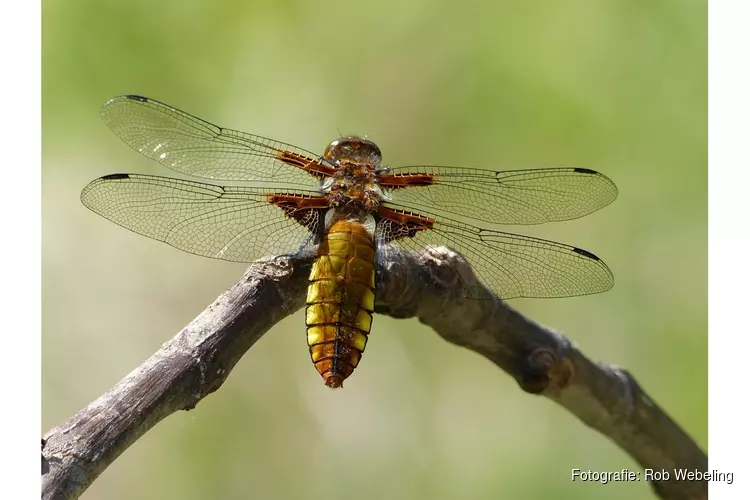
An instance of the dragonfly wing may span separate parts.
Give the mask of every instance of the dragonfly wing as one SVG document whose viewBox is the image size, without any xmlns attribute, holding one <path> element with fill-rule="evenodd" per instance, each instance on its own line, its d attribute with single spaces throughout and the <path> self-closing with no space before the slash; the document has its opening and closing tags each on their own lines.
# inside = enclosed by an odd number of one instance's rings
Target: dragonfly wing
<svg viewBox="0 0 750 500">
<path fill-rule="evenodd" d="M 523 224 L 527 225 L 574 219 L 589 214 L 611 203 L 617 196 L 617 189 L 614 183 L 601 173 L 581 168 L 561 168 L 497 171 L 455 167 L 423 166 L 391 168 L 388 173 L 380 176 L 381 186 L 386 189 L 391 200 L 412 210 L 424 210 L 457 215 L 495 224 Z"/>
<path fill-rule="evenodd" d="M 322 227 L 325 198 L 315 191 L 290 191 L 280 193 L 267 189 L 244 187 L 225 187 L 185 180 L 137 174 L 113 174 L 94 180 L 83 189 L 81 196 L 82 203 L 96 213 L 132 231 L 166 243 L 187 252 L 203 256 L 237 262 L 250 262 L 264 256 L 295 253 L 314 239 Z"/>
<path fill-rule="evenodd" d="M 427 251 L 429 246 L 446 246 L 460 253 L 470 264 L 475 275 L 489 288 L 502 299 L 523 298 L 547 298 L 576 296 L 603 292 L 612 287 L 614 283 L 612 273 L 603 261 L 590 252 L 568 245 L 531 237 L 486 229 L 428 214 L 417 215 L 407 211 L 381 210 L 381 219 L 378 224 L 377 242 L 381 244 L 396 244 L 409 251 L 420 253 Z M 469 283 L 464 283 L 463 295 L 472 298 L 480 298 L 484 295 Z"/>
<path fill-rule="evenodd" d="M 330 174 L 332 167 L 310 152 L 294 146 L 262 137 L 220 127 L 165 104 L 145 97 L 128 95 L 113 98 L 105 103 L 101 111 L 102 117 L 109 127 L 126 143 L 137 151 L 171 169 L 198 177 L 223 180 L 267 181 L 308 186 L 318 186 L 322 178 Z"/>
</svg>

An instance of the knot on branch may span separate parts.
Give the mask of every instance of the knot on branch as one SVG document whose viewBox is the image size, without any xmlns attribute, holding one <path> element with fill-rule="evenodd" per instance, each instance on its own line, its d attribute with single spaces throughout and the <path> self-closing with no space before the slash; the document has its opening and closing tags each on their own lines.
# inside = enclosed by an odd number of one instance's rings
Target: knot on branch
<svg viewBox="0 0 750 500">
<path fill-rule="evenodd" d="M 471 269 L 468 263 L 461 255 L 446 247 L 440 246 L 430 246 L 418 255 L 418 259 L 427 271 L 432 282 L 439 287 L 445 289 L 452 289 L 467 282 L 467 277 L 471 274 Z"/>
<path fill-rule="evenodd" d="M 417 252 L 407 252 L 395 245 L 383 245 L 380 249 L 380 255 L 377 270 L 377 301 L 376 312 L 399 318 L 406 318 L 420 316 L 420 312 L 425 310 L 436 311 L 444 310 L 448 303 L 464 296 L 469 291 L 474 289 L 471 267 L 461 255 L 446 247 L 432 246 Z"/>
<path fill-rule="evenodd" d="M 518 372 L 520 376 L 519 384 L 524 391 L 535 394 L 539 394 L 550 389 L 558 392 L 568 386 L 574 377 L 575 371 L 572 361 L 567 357 L 559 357 L 550 347 L 541 347 L 534 350 L 522 359 Z"/>
</svg>

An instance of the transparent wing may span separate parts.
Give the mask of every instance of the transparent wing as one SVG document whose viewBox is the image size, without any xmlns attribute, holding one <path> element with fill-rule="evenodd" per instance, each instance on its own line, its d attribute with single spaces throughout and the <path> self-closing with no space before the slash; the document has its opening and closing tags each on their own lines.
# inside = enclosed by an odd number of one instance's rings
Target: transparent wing
<svg viewBox="0 0 750 500">
<path fill-rule="evenodd" d="M 297 219 L 280 207 L 269 203 L 269 195 L 275 192 L 265 189 L 242 187 L 225 187 L 178 179 L 136 174 L 114 174 L 94 180 L 84 188 L 80 197 L 84 205 L 98 214 L 132 231 L 163 242 L 190 253 L 208 257 L 238 262 L 250 262 L 260 257 L 295 253 L 311 240 L 311 236 L 319 230 L 322 219 L 321 211 L 311 209 L 304 214 L 297 214 Z M 320 195 L 316 192 L 290 191 L 284 195 L 305 199 Z"/>
<path fill-rule="evenodd" d="M 388 186 L 390 178 L 395 183 L 408 186 L 388 191 L 389 197 L 396 203 L 418 211 L 428 210 L 457 215 L 496 224 L 536 224 L 574 219 L 589 214 L 611 203 L 618 195 L 616 185 L 603 174 L 583 168 L 565 168 L 495 171 L 467 168 L 431 166 L 413 166 L 392 169 L 382 177 L 384 187 Z M 409 186 L 410 178 L 421 181 Z"/>
<path fill-rule="evenodd" d="M 476 276 L 502 299 L 567 297 L 598 293 L 610 289 L 614 282 L 612 273 L 604 262 L 590 252 L 568 245 L 535 238 L 476 227 L 440 217 L 432 220 L 432 228 L 412 231 L 413 236 L 403 236 L 407 233 L 398 222 L 384 219 L 379 222 L 377 238 L 379 243 L 391 243 L 413 252 L 425 252 L 426 246 L 446 246 L 460 253 L 470 264 Z M 464 284 L 464 295 L 471 298 L 481 298 L 482 294 L 468 284 Z M 420 214 L 429 217 L 436 217 L 430 214 Z"/>
<path fill-rule="evenodd" d="M 220 127 L 155 100 L 139 96 L 126 95 L 111 99 L 104 104 L 101 111 L 102 117 L 109 127 L 126 143 L 137 151 L 171 169 L 198 177 L 222 180 L 266 181 L 316 186 L 320 184 L 318 178 L 330 170 L 330 166 L 320 160 L 318 155 L 294 146 L 262 137 Z"/>
</svg>

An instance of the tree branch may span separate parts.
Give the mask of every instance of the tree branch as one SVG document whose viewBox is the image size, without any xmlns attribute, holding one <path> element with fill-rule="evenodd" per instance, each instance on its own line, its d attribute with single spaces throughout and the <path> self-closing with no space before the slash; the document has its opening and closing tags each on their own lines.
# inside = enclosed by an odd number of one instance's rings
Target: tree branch
<svg viewBox="0 0 750 500">
<path fill-rule="evenodd" d="M 460 282 L 478 282 L 461 256 L 440 246 L 414 256 L 389 247 L 379 274 L 377 312 L 400 318 L 416 317 L 448 341 L 480 353 L 512 376 L 526 392 L 543 395 L 563 406 L 589 426 L 609 437 L 645 468 L 670 471 L 675 468 L 708 471 L 707 455 L 654 403 L 627 371 L 592 361 L 563 336 L 529 320 L 484 289 L 489 300 L 467 300 L 457 296 Z M 257 261 L 246 272 L 242 279 L 213 303 L 162 348 L 93 403 L 47 433 L 43 442 L 42 497 L 49 500 L 77 498 L 119 455 L 159 421 L 175 411 L 192 409 L 202 398 L 219 388 L 242 355 L 275 323 L 303 307 L 308 275 L 314 254 Z M 671 480 L 651 483 L 657 495 L 665 499 L 706 499 L 708 490 L 706 481 L 677 481 L 671 473 Z"/>
</svg>

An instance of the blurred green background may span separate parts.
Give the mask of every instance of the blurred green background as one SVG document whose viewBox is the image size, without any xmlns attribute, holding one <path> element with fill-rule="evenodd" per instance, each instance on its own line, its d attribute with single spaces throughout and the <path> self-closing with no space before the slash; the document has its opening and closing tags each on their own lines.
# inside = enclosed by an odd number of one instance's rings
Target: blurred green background
<svg viewBox="0 0 750 500">
<path fill-rule="evenodd" d="M 87 211 L 79 201 L 79 192 L 92 178 L 117 171 L 175 175 L 129 149 L 99 120 L 99 107 L 109 97 L 131 92 L 158 99 L 218 124 L 279 139 L 317 152 L 341 133 L 366 134 L 381 146 L 386 164 L 441 164 L 499 169 L 575 165 L 599 170 L 616 181 L 621 195 L 612 206 L 578 221 L 513 230 L 575 244 L 599 254 L 615 272 L 616 287 L 606 294 L 572 299 L 512 301 L 512 305 L 566 334 L 591 357 L 628 368 L 646 390 L 705 450 L 707 443 L 707 111 L 706 4 L 702 1 L 569 0 L 477 2 L 389 1 L 382 2 L 45 0 L 43 8 L 43 430 L 56 425 L 100 395 L 159 348 L 240 276 L 245 266 L 192 256 L 129 232 Z M 90 488 L 83 498 L 284 499 L 461 499 L 527 498 L 628 499 L 652 496 L 647 483 L 572 483 L 571 468 L 611 471 L 639 466 L 615 445 L 548 400 L 523 393 L 511 379 L 483 357 L 448 344 L 418 322 L 377 316 L 363 362 L 341 392 L 325 388 L 308 357 L 303 317 L 300 312 L 278 324 L 242 359 L 223 387 L 192 410 L 170 416 L 125 452 Z"/>
</svg>

